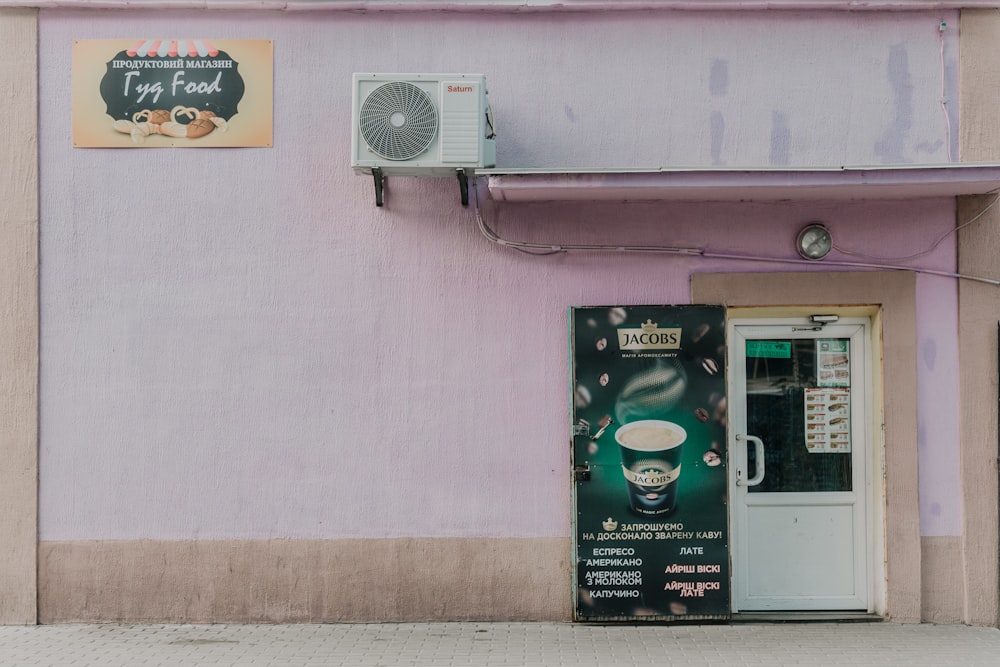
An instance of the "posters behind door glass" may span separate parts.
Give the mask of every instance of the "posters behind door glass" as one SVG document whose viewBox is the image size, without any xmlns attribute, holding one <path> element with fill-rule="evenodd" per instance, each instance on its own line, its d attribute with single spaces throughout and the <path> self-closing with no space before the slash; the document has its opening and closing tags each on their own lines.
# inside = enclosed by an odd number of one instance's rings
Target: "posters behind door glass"
<svg viewBox="0 0 1000 667">
<path fill-rule="evenodd" d="M 725 312 L 722 306 L 613 306 L 576 308 L 570 311 L 573 393 L 573 460 L 576 470 L 576 612 L 579 619 L 703 620 L 730 616 L 726 492 Z"/>
<path fill-rule="evenodd" d="M 817 384 L 821 387 L 850 387 L 850 366 L 849 343 L 848 339 L 817 339 L 816 344 L 816 352 Z"/>
<path fill-rule="evenodd" d="M 850 388 L 807 388 L 804 390 L 805 428 L 806 449 L 811 453 L 851 452 L 850 428 Z"/>
</svg>

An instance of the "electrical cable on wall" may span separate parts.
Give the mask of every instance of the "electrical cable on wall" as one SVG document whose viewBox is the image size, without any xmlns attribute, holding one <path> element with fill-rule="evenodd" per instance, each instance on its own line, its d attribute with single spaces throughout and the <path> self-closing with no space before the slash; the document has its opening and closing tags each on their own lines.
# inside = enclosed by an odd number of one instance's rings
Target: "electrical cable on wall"
<svg viewBox="0 0 1000 667">
<path fill-rule="evenodd" d="M 946 93 L 946 73 L 945 50 L 945 31 L 947 27 L 947 23 L 942 20 L 938 25 L 939 39 L 940 90 L 940 94 L 939 101 L 944 118 L 946 133 L 946 149 L 947 159 L 949 163 L 953 161 L 952 150 L 952 126 L 948 108 L 948 99 Z"/>
<path fill-rule="evenodd" d="M 993 198 L 987 205 L 968 221 L 948 230 L 937 238 L 928 248 L 922 251 L 905 256 L 893 257 L 875 256 L 866 254 L 859 251 L 852 251 L 835 244 L 832 248 L 844 254 L 875 261 L 905 261 L 919 258 L 932 252 L 948 237 L 975 222 L 993 207 L 1000 198 L 1000 192 L 994 194 Z"/>
<path fill-rule="evenodd" d="M 475 202 L 475 215 L 480 232 L 488 240 L 498 245 L 531 255 L 542 256 L 573 252 L 609 252 L 654 253 L 739 261 L 751 261 L 790 264 L 803 264 L 816 266 L 820 261 L 713 251 L 703 248 L 653 245 L 649 246 L 593 244 L 564 244 L 521 242 L 501 238 L 487 223 L 483 215 L 478 194 L 478 185 L 474 179 L 472 184 Z M 821 264 L 832 266 L 871 269 L 908 271 L 915 273 L 972 281 L 1000 287 L 1000 281 L 984 277 L 925 268 L 904 266 L 877 262 L 860 262 L 823 259 Z M 937 239 L 930 248 L 911 256 L 918 257 L 930 252 L 948 236 L 980 219 L 996 202 L 1000 196 L 998 192 L 992 201 L 971 219 Z"/>
</svg>

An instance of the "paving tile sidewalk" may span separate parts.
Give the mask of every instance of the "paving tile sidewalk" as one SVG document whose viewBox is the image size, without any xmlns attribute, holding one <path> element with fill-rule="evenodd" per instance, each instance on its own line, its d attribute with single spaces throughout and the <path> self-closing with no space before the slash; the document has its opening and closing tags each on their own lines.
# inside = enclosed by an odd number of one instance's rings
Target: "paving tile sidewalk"
<svg viewBox="0 0 1000 667">
<path fill-rule="evenodd" d="M 595 625 L 547 623 L 404 623 L 392 624 L 262 625 L 104 625 L 0 626 L 0 665 L 6 667 L 36 666 L 165 667 L 210 666 L 438 667 L 548 666 L 615 667 L 625 665 L 659 666 L 682 665 L 728 666 L 839 665 L 1000 667 L 1000 629 L 961 626 L 905 625 L 890 623 L 795 623 L 669 626 Z"/>
</svg>

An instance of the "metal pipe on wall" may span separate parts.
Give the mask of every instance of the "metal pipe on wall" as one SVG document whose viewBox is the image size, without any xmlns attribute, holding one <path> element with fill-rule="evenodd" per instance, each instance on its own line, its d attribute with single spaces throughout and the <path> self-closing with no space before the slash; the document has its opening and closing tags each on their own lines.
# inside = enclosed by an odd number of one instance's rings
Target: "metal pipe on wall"
<svg viewBox="0 0 1000 667">
<path fill-rule="evenodd" d="M 800 11 L 813 10 L 836 11 L 923 11 L 997 8 L 997 0 L 689 0 L 594 0 L 481 0 L 421 1 L 407 2 L 403 0 L 0 0 L 0 7 L 91 9 L 134 9 L 149 10 L 166 9 L 298 11 L 407 12 L 433 11 L 470 12 L 577 12 L 672 11 L 744 11 L 777 10 Z"/>
</svg>

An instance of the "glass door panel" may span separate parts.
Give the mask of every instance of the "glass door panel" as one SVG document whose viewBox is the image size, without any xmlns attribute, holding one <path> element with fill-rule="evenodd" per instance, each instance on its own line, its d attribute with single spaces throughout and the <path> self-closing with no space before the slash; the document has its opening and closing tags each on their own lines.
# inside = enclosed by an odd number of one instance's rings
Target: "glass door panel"
<svg viewBox="0 0 1000 667">
<path fill-rule="evenodd" d="M 746 373 L 747 431 L 765 442 L 765 474 L 760 484 L 748 488 L 750 493 L 852 491 L 852 473 L 849 431 L 850 396 L 848 386 L 837 392 L 828 392 L 830 381 L 819 382 L 820 373 L 828 374 L 835 381 L 836 369 L 825 367 L 847 362 L 850 352 L 848 339 L 772 339 L 746 341 Z M 839 350 L 845 350 L 844 361 L 833 361 L 832 355 L 824 355 L 818 347 L 832 344 Z M 751 448 L 748 452 L 748 472 L 751 477 L 757 473 L 756 451 Z M 766 349 L 778 356 L 759 356 Z"/>
</svg>

